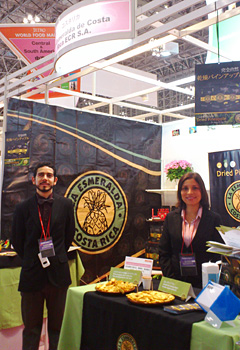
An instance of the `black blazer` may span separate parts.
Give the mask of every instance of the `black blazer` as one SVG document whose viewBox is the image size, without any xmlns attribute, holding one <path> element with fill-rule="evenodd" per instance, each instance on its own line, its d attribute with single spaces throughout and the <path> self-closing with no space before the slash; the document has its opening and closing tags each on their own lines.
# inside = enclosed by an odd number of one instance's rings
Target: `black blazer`
<svg viewBox="0 0 240 350">
<path fill-rule="evenodd" d="M 71 280 L 68 262 L 67 251 L 72 242 L 75 231 L 73 204 L 71 200 L 54 194 L 53 196 L 54 200 L 52 206 L 52 211 L 50 225 L 50 235 L 53 240 L 55 252 L 55 257 L 49 257 L 50 267 L 43 268 L 38 256 L 39 250 L 38 241 L 42 232 L 39 218 L 36 195 L 17 205 L 14 212 L 13 218 L 11 242 L 16 251 L 22 259 L 22 266 L 19 285 L 19 290 L 24 292 L 41 290 L 48 281 L 55 286 L 60 287 L 71 285 Z"/>
<path fill-rule="evenodd" d="M 166 277 L 182 280 L 190 283 L 195 287 L 202 288 L 202 263 L 212 261 L 216 261 L 221 259 L 221 255 L 206 252 L 206 241 L 212 240 L 224 243 L 220 235 L 215 227 L 221 225 L 221 219 L 219 215 L 210 210 L 204 209 L 202 215 L 196 234 L 192 242 L 192 247 L 195 254 L 198 274 L 197 276 L 192 276 L 182 277 L 180 271 L 179 258 L 179 254 L 181 251 L 183 239 L 182 238 L 182 225 L 181 210 L 177 209 L 168 214 L 164 222 L 163 229 L 163 233 L 160 239 L 159 248 L 159 259 L 163 274 Z M 191 253 L 191 246 L 187 248 L 184 243 L 183 253 Z"/>
</svg>

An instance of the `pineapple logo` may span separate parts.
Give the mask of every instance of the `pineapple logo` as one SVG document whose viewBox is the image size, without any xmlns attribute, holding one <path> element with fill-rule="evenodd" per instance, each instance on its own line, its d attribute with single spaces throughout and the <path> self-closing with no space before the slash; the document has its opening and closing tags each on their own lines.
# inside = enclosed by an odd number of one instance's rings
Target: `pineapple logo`
<svg viewBox="0 0 240 350">
<path fill-rule="evenodd" d="M 75 221 L 75 233 L 74 242 L 79 246 L 83 252 L 90 254 L 97 254 L 105 252 L 114 246 L 120 238 L 123 232 L 127 219 L 128 209 L 127 200 L 123 190 L 115 179 L 106 173 L 97 171 L 91 171 L 82 174 L 73 181 L 67 190 L 65 196 L 71 199 L 74 203 Z"/>
<path fill-rule="evenodd" d="M 106 193 L 99 191 L 101 190 L 93 191 L 95 190 L 91 190 L 89 191 L 88 192 L 88 196 L 82 196 L 85 201 L 84 207 L 87 207 L 89 211 L 85 218 L 83 226 L 83 230 L 88 233 L 94 235 L 98 235 L 104 232 L 108 227 L 107 220 L 104 211 L 108 209 L 106 208 L 111 206 L 105 204 L 106 200 Z"/>
<path fill-rule="evenodd" d="M 224 199 L 225 207 L 229 215 L 235 220 L 240 222 L 240 181 L 235 181 L 227 188 Z"/>
<path fill-rule="evenodd" d="M 120 335 L 117 341 L 117 350 L 136 350 L 138 349 L 137 346 L 135 339 L 131 335 L 127 333 L 124 333 Z"/>
</svg>

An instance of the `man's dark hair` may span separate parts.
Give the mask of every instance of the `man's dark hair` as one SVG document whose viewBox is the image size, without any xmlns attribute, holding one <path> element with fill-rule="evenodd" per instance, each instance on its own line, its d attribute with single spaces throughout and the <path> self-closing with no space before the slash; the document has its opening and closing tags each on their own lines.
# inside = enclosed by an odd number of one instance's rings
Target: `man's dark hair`
<svg viewBox="0 0 240 350">
<path fill-rule="evenodd" d="M 44 161 L 46 162 L 39 162 L 35 167 L 33 173 L 34 178 L 36 177 L 37 171 L 40 168 L 46 166 L 53 169 L 54 173 L 54 177 L 58 176 L 56 174 L 56 169 L 54 165 L 52 165 L 54 164 L 48 161 Z"/>
</svg>

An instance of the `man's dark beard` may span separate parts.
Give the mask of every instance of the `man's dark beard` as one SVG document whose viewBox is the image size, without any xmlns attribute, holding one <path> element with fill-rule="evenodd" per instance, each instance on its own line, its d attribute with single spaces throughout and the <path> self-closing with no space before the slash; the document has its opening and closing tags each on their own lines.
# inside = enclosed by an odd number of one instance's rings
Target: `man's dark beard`
<svg viewBox="0 0 240 350">
<path fill-rule="evenodd" d="M 40 189 L 39 186 L 36 186 L 36 187 L 40 192 L 44 192 L 42 193 L 48 192 L 53 189 L 53 186 L 49 186 L 49 189 L 45 189 L 44 187 L 44 189 Z"/>
</svg>

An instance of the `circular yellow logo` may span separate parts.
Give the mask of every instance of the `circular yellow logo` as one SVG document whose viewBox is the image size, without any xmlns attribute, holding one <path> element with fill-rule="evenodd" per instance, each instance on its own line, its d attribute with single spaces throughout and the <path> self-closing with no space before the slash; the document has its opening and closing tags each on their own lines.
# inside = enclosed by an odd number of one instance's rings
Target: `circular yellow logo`
<svg viewBox="0 0 240 350">
<path fill-rule="evenodd" d="M 76 230 L 74 240 L 76 244 L 80 246 L 82 251 L 89 254 L 98 254 L 107 251 L 117 243 L 121 236 L 125 226 L 127 218 L 128 210 L 127 200 L 123 190 L 116 180 L 111 176 L 103 172 L 95 171 L 91 171 L 82 174 L 71 183 L 66 192 L 65 196 L 71 199 L 74 203 L 75 221 Z"/>
<path fill-rule="evenodd" d="M 233 182 L 226 190 L 224 199 L 225 207 L 230 216 L 237 221 L 240 221 L 240 181 L 235 181 L 237 182 Z"/>
<path fill-rule="evenodd" d="M 127 333 L 124 333 L 120 335 L 117 341 L 117 350 L 138 350 L 137 345 L 135 340 L 131 335 Z"/>
</svg>

